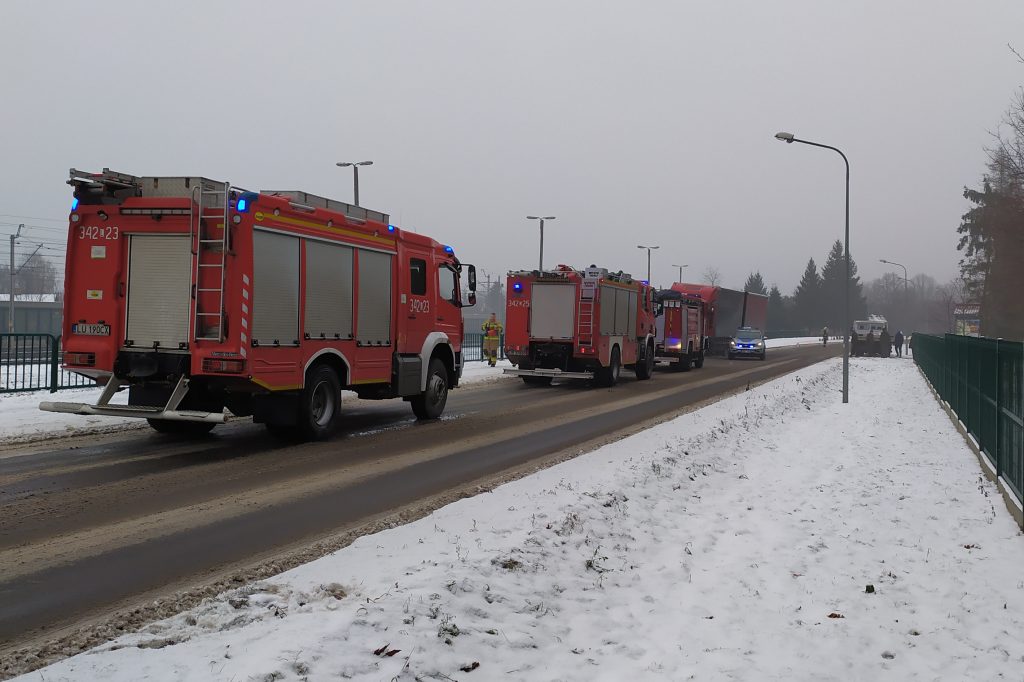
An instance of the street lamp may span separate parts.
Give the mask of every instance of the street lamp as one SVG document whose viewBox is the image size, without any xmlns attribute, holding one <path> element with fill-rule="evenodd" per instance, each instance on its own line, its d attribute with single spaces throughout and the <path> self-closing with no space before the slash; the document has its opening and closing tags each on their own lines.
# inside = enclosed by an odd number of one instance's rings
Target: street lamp
<svg viewBox="0 0 1024 682">
<path fill-rule="evenodd" d="M 15 329 L 15 276 L 16 272 L 14 267 L 15 257 L 15 245 L 16 241 L 20 236 L 22 229 L 26 226 L 20 223 L 15 234 L 10 235 L 10 284 L 9 307 L 9 314 L 8 327 L 9 333 L 14 333 Z"/>
<path fill-rule="evenodd" d="M 678 269 L 678 277 L 677 281 L 681 283 L 682 277 L 682 269 L 688 267 L 688 264 L 681 265 L 677 265 L 673 264 L 672 267 L 677 267 Z"/>
<path fill-rule="evenodd" d="M 907 269 L 905 265 L 899 263 L 893 262 L 883 259 L 879 259 L 879 262 L 892 265 L 898 266 L 904 269 L 905 295 L 905 306 L 907 306 L 909 301 L 908 294 L 908 273 Z"/>
<path fill-rule="evenodd" d="M 660 248 L 659 246 L 648 246 L 638 245 L 637 248 L 647 250 L 647 283 L 650 284 L 651 280 L 651 251 Z"/>
<path fill-rule="evenodd" d="M 354 171 L 354 205 L 359 207 L 359 173 L 358 175 L 359 166 L 365 166 L 372 165 L 374 161 L 364 161 L 360 162 L 339 162 L 335 164 L 339 167 L 352 167 Z"/>
<path fill-rule="evenodd" d="M 849 182 L 850 172 L 848 159 L 844 153 L 836 147 L 797 138 L 791 133 L 785 132 L 779 132 L 774 137 L 789 144 L 796 142 L 827 149 L 834 151 L 843 158 L 846 168 L 846 200 L 845 223 L 845 253 L 846 275 L 845 294 L 843 378 L 843 395 L 842 402 L 845 404 L 849 402 L 849 360 L 850 340 L 849 336 L 852 323 L 850 316 L 850 282 L 851 272 L 849 242 Z"/>
<path fill-rule="evenodd" d="M 534 220 L 539 220 L 540 234 L 539 266 L 538 271 L 543 273 L 543 257 L 544 235 L 544 222 L 556 219 L 556 216 L 547 216 L 543 217 L 535 216 L 527 216 L 527 219 Z"/>
</svg>

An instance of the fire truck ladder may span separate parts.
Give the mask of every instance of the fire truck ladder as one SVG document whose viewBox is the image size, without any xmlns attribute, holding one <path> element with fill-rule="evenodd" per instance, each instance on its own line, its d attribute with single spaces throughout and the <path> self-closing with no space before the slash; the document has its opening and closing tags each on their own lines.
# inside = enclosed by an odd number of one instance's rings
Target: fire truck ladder
<svg viewBox="0 0 1024 682">
<path fill-rule="evenodd" d="M 594 299 L 589 299 L 581 298 L 579 302 L 578 325 L 578 342 L 580 346 L 593 346 L 593 329 Z"/>
<path fill-rule="evenodd" d="M 194 306 L 195 314 L 193 332 L 195 341 L 223 341 L 225 332 L 224 315 L 224 299 L 226 279 L 226 259 L 230 249 L 229 209 L 230 205 L 230 183 L 212 185 L 202 184 L 191 189 L 193 209 L 190 215 L 190 226 L 194 260 Z"/>
</svg>

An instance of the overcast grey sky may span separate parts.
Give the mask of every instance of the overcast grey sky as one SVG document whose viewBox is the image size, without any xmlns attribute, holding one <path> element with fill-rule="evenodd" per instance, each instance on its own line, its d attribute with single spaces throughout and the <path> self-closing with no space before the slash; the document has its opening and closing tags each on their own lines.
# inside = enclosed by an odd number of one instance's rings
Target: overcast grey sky
<svg viewBox="0 0 1024 682">
<path fill-rule="evenodd" d="M 1024 50 L 1024 3 L 1019 0 L 956 1 L 534 2 L 176 2 L 5 2 L 0 5 L 0 235 L 22 214 L 30 225 L 60 225 L 70 205 L 67 168 L 119 170 L 142 175 L 203 175 L 250 188 L 299 189 L 351 201 L 351 173 L 334 162 L 372 159 L 375 165 L 360 172 L 362 204 L 391 214 L 394 222 L 452 244 L 461 258 L 495 274 L 537 265 L 538 229 L 526 214 L 557 215 L 545 230 L 545 264 L 601 265 L 644 275 L 647 256 L 635 245 L 652 243 L 655 284 L 675 280 L 674 264 L 689 263 L 689 281 L 711 266 L 721 269 L 726 286 L 739 286 L 753 269 L 790 294 L 810 256 L 820 263 L 843 229 L 843 165 L 833 152 L 773 140 L 779 129 L 844 149 L 852 164 L 851 251 L 865 280 L 885 273 L 882 257 L 944 281 L 957 274 L 956 227 L 965 208 L 961 187 L 978 183 L 986 158 L 983 149 L 1024 76 L 1007 43 Z"/>
</svg>

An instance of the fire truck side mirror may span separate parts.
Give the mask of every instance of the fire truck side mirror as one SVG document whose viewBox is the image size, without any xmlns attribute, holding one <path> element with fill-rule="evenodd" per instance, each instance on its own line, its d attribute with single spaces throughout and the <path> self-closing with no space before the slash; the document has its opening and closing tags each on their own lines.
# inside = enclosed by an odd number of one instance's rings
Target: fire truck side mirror
<svg viewBox="0 0 1024 682">
<path fill-rule="evenodd" d="M 476 296 L 476 292 L 470 291 L 467 297 L 467 301 L 464 307 L 470 307 L 475 306 L 477 301 Z"/>
<path fill-rule="evenodd" d="M 468 290 L 471 292 L 475 292 L 477 283 L 476 276 L 476 270 L 474 265 L 468 264 L 466 265 L 467 271 L 467 280 Z M 475 297 L 471 293 L 470 298 L 470 305 L 475 304 Z"/>
</svg>

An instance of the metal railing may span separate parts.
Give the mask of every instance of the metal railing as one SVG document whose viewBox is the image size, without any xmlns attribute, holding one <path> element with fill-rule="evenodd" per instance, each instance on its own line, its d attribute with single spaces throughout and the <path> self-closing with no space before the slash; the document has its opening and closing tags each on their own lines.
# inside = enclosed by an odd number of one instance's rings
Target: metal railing
<svg viewBox="0 0 1024 682">
<path fill-rule="evenodd" d="M 5 393 L 47 390 L 54 392 L 62 388 L 91 387 L 96 385 L 92 379 L 61 369 L 62 353 L 60 341 L 61 337 L 48 334 L 19 334 L 0 334 L 0 393 Z"/>
<path fill-rule="evenodd" d="M 483 344 L 484 334 L 480 333 L 464 333 L 462 352 L 464 361 L 468 362 L 475 361 L 484 361 Z M 504 345 L 504 336 L 502 335 L 499 340 L 498 355 L 498 359 L 504 359 L 504 355 L 503 351 Z"/>
<path fill-rule="evenodd" d="M 1024 343 L 947 334 L 943 337 L 915 333 L 912 338 L 914 359 L 940 396 L 951 408 L 974 439 L 996 473 L 1015 494 L 1019 500 L 1024 500 Z"/>
</svg>

